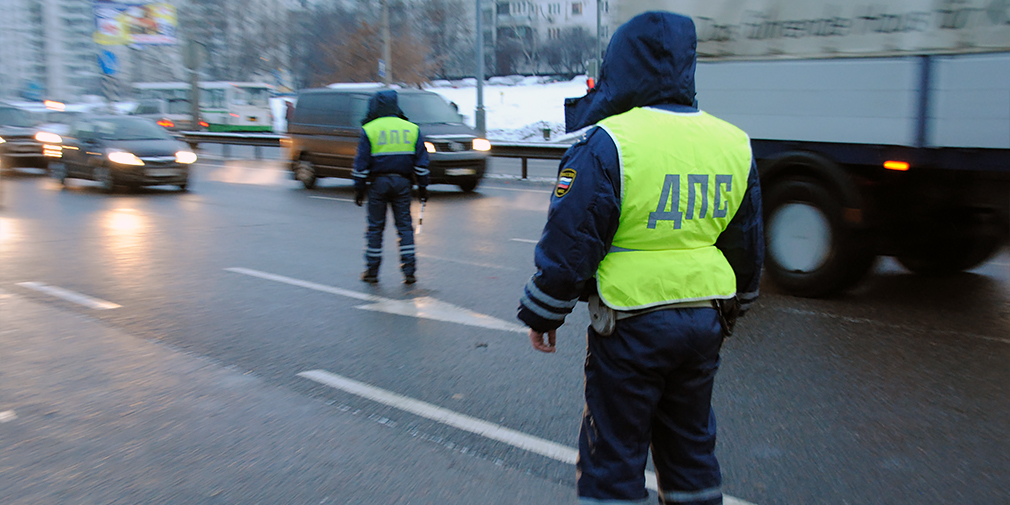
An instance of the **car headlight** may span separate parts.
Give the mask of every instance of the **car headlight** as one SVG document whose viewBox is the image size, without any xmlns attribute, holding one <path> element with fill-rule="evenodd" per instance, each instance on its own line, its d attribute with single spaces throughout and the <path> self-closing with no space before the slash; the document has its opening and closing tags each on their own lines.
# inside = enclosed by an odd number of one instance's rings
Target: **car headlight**
<svg viewBox="0 0 1010 505">
<path fill-rule="evenodd" d="M 424 142 L 424 144 L 425 148 L 428 153 L 435 153 L 436 149 L 433 143 L 429 142 Z"/>
<path fill-rule="evenodd" d="M 190 164 L 194 163 L 197 159 L 197 155 L 190 151 L 177 151 L 175 157 L 176 155 L 176 162 L 184 164 Z"/>
<path fill-rule="evenodd" d="M 1 136 L 0 139 L 0 144 L 4 143 L 6 142 Z"/>
<path fill-rule="evenodd" d="M 479 151 L 489 151 L 491 148 L 491 144 L 487 139 L 479 138 L 475 138 L 472 144 L 474 150 Z"/>
<path fill-rule="evenodd" d="M 50 132 L 40 131 L 34 137 L 36 141 L 47 144 L 62 144 L 62 138 L 58 135 Z"/>
<path fill-rule="evenodd" d="M 125 151 L 111 151 L 107 155 L 109 160 L 115 163 L 125 165 L 140 166 L 145 165 L 143 161 L 133 154 Z"/>
</svg>

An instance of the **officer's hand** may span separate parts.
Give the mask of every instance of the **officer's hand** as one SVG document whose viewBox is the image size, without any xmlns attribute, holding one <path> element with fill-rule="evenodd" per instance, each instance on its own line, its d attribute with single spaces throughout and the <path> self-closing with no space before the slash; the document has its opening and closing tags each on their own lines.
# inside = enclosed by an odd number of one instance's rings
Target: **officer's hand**
<svg viewBox="0 0 1010 505">
<path fill-rule="evenodd" d="M 428 192 L 426 187 L 419 187 L 418 190 L 418 194 L 420 202 L 425 203 L 428 199 Z"/>
<path fill-rule="evenodd" d="M 555 353 L 556 335 L 556 330 L 551 330 L 546 332 L 547 338 L 547 343 L 543 342 L 545 333 L 538 332 L 530 328 L 529 335 L 531 343 L 534 349 L 546 353 Z"/>
<path fill-rule="evenodd" d="M 355 202 L 358 207 L 362 206 L 365 200 L 365 192 L 363 191 L 356 191 L 355 198 Z"/>
</svg>

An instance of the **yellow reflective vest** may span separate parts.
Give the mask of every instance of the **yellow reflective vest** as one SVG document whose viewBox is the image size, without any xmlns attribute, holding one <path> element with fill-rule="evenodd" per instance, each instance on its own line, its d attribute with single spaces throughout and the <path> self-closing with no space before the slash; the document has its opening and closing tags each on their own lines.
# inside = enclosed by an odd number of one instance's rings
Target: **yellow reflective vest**
<svg viewBox="0 0 1010 505">
<path fill-rule="evenodd" d="M 420 127 L 410 122 L 394 116 L 379 117 L 363 126 L 371 145 L 371 155 L 376 156 L 404 154 L 414 155 Z"/>
<path fill-rule="evenodd" d="M 621 209 L 619 223 L 611 248 L 598 267 L 597 280 L 600 297 L 607 306 L 617 310 L 637 310 L 678 302 L 731 298 L 736 294 L 736 278 L 731 266 L 714 244 L 740 207 L 746 192 L 752 157 L 748 135 L 734 126 L 703 112 L 679 113 L 649 108 L 634 108 L 628 112 L 607 118 L 598 123 L 613 139 L 618 148 L 622 178 Z"/>
</svg>

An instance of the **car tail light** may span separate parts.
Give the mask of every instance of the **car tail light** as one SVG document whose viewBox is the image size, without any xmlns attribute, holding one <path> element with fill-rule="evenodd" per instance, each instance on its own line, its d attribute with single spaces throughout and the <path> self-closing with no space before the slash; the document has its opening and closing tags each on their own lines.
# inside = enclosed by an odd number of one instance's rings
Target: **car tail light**
<svg viewBox="0 0 1010 505">
<path fill-rule="evenodd" d="M 168 119 L 162 119 L 158 121 L 157 120 L 157 124 L 163 127 L 167 128 L 171 128 L 175 126 L 174 122 Z"/>
</svg>

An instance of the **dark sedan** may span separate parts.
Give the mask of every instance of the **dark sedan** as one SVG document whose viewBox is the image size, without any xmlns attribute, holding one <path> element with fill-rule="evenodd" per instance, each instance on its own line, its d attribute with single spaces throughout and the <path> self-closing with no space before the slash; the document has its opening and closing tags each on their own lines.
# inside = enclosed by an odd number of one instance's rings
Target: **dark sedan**
<svg viewBox="0 0 1010 505">
<path fill-rule="evenodd" d="M 88 117 L 75 123 L 64 142 L 62 163 L 54 163 L 51 169 L 52 176 L 65 184 L 67 178 L 79 178 L 98 181 L 106 192 L 111 192 L 121 185 L 134 189 L 144 186 L 174 185 L 185 191 L 188 187 L 190 166 L 198 158 L 187 145 L 179 141 L 152 120 L 137 117 L 119 116 Z"/>
<path fill-rule="evenodd" d="M 59 158 L 60 152 L 59 146 L 62 139 L 54 133 L 37 130 L 37 122 L 29 112 L 15 107 L 0 103 L 0 168 L 6 169 L 26 167 L 39 168 L 47 168 L 51 159 Z"/>
</svg>

